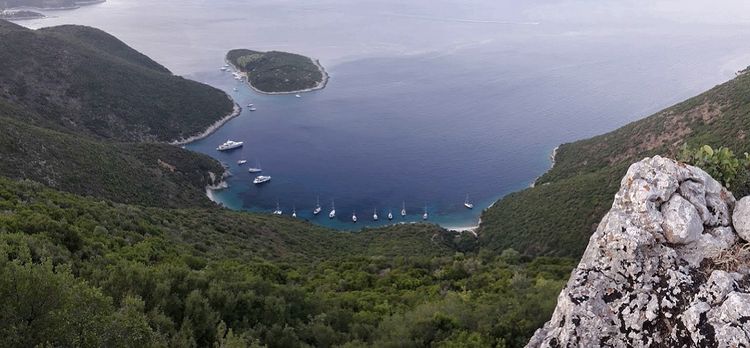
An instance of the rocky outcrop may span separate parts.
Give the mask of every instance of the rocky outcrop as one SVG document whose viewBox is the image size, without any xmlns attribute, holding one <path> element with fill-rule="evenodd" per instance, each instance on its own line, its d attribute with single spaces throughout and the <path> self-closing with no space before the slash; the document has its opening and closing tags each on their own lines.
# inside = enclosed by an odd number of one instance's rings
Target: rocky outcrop
<svg viewBox="0 0 750 348">
<path fill-rule="evenodd" d="M 551 320 L 535 333 L 527 347 L 636 347 L 657 346 L 680 347 L 750 347 L 750 248 L 746 242 L 750 231 L 750 197 L 736 202 L 733 195 L 701 169 L 656 156 L 633 164 L 623 179 L 611 209 L 602 220 L 592 237 L 579 265 L 573 272 L 567 285 L 558 298 L 558 303 Z M 738 235 L 733 226 L 741 226 L 742 232 Z"/>
</svg>

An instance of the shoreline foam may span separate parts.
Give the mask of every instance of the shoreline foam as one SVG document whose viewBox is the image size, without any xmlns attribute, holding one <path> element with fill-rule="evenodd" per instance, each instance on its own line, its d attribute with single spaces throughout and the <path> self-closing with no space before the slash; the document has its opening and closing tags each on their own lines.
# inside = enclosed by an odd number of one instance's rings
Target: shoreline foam
<svg viewBox="0 0 750 348">
<path fill-rule="evenodd" d="M 230 61 L 227 59 L 225 59 L 225 63 L 229 65 L 235 73 L 239 74 L 243 77 L 243 81 L 254 91 L 260 94 L 269 95 L 283 95 L 303 93 L 320 90 L 326 87 L 329 79 L 329 75 L 325 69 L 320 63 L 318 59 L 309 58 L 312 62 L 318 69 L 321 73 L 322 77 L 321 81 L 315 86 L 310 88 L 299 90 L 279 92 L 268 92 L 260 90 L 254 86 L 253 86 L 248 77 L 246 72 L 242 71 Z"/>
</svg>

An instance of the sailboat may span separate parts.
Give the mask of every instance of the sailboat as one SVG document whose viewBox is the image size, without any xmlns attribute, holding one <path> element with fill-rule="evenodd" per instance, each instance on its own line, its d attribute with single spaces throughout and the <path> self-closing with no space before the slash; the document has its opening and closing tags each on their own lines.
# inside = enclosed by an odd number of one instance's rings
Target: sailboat
<svg viewBox="0 0 750 348">
<path fill-rule="evenodd" d="M 321 206 L 320 205 L 319 197 L 318 195 L 316 206 L 313 212 L 314 215 L 318 215 L 322 210 Z"/>
<path fill-rule="evenodd" d="M 277 200 L 277 205 L 276 210 L 272 213 L 275 215 L 282 215 L 283 212 L 282 211 L 280 208 L 278 201 Z"/>
<path fill-rule="evenodd" d="M 356 223 L 358 219 L 356 215 L 356 212 L 353 212 L 352 215 L 352 220 L 355 224 Z"/>
<path fill-rule="evenodd" d="M 292 217 L 296 218 L 297 217 L 296 210 L 296 206 L 295 208 L 293 204 L 293 208 Z"/>
<path fill-rule="evenodd" d="M 422 215 L 423 220 L 427 220 L 428 219 L 428 215 L 426 207 L 425 207 L 424 211 L 423 216 Z"/>
<path fill-rule="evenodd" d="M 464 206 L 469 209 L 473 209 L 474 206 L 473 203 L 470 203 L 468 194 L 467 193 L 465 201 Z"/>
<path fill-rule="evenodd" d="M 393 218 L 392 210 L 389 209 L 388 216 L 387 214 L 388 220 L 392 220 Z"/>
<path fill-rule="evenodd" d="M 335 217 L 336 216 L 336 212 L 334 202 L 332 199 L 332 209 L 329 214 L 329 218 L 331 219 Z"/>
<path fill-rule="evenodd" d="M 373 221 L 378 221 L 378 217 L 377 210 L 375 207 L 373 215 Z"/>
<path fill-rule="evenodd" d="M 253 173 L 257 173 L 262 172 L 262 169 L 260 165 L 259 161 L 256 160 L 256 167 L 254 167 L 248 168 L 248 172 Z"/>
<path fill-rule="evenodd" d="M 405 202 L 403 202 L 402 205 L 401 216 L 404 217 L 406 216 Z"/>
</svg>

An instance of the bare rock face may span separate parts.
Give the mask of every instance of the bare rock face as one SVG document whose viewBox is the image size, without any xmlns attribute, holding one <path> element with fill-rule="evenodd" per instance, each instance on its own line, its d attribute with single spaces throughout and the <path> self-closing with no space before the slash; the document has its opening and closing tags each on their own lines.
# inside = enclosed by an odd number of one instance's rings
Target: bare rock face
<svg viewBox="0 0 750 348">
<path fill-rule="evenodd" d="M 701 169 L 656 156 L 633 164 L 622 181 L 612 207 L 592 237 L 579 265 L 573 272 L 567 285 L 558 298 L 558 303 L 551 320 L 535 333 L 527 347 L 641 347 L 658 346 L 681 347 L 725 347 L 750 346 L 750 246 L 740 239 L 732 226 L 746 225 L 750 235 L 750 199 L 743 199 L 736 210 L 734 196 Z"/>
</svg>

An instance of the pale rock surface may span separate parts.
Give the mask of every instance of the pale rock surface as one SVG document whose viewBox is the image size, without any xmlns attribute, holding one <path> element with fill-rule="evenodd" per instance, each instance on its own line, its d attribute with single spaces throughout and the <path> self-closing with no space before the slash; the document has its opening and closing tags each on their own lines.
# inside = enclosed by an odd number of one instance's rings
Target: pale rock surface
<svg viewBox="0 0 750 348">
<path fill-rule="evenodd" d="M 657 156 L 633 164 L 623 179 L 611 209 L 605 216 L 592 236 L 583 257 L 559 297 L 557 306 L 550 321 L 535 333 L 527 347 L 727 347 L 750 346 L 750 267 L 726 264 L 726 256 L 739 251 L 744 243 L 731 226 L 750 226 L 750 199 L 743 199 L 736 210 L 734 196 L 701 169 Z"/>
</svg>

